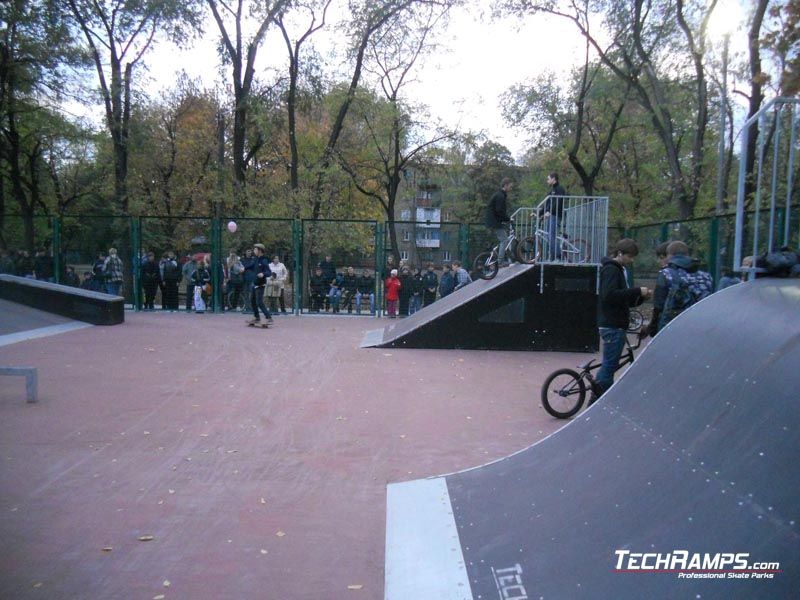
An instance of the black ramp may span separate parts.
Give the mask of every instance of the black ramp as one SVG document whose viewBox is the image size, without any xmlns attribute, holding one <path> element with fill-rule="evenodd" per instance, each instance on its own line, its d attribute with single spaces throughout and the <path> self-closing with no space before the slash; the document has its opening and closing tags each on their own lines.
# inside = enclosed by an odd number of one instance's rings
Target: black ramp
<svg viewBox="0 0 800 600">
<path fill-rule="evenodd" d="M 473 598 L 788 598 L 800 595 L 800 470 L 796 464 L 800 442 L 800 286 L 796 280 L 760 280 L 723 289 L 684 313 L 657 336 L 633 366 L 598 403 L 554 435 L 517 454 L 486 466 L 445 477 Z M 746 554 L 738 570 L 716 554 Z M 696 552 L 705 564 L 690 563 Z M 426 598 L 424 582 L 418 598 Z"/>
<path fill-rule="evenodd" d="M 540 266 L 515 264 L 500 270 L 494 279 L 487 281 L 479 279 L 406 318 L 395 320 L 385 327 L 381 335 L 368 334 L 361 346 L 425 348 L 456 348 L 467 349 L 595 351 L 598 346 L 596 323 L 596 266 L 547 266 L 543 273 Z"/>
</svg>

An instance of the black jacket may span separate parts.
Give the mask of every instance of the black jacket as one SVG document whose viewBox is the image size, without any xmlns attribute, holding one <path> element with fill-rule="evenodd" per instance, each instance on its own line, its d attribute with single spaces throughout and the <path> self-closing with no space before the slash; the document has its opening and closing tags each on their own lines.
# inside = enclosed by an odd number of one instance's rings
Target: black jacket
<svg viewBox="0 0 800 600">
<path fill-rule="evenodd" d="M 563 217 L 564 205 L 564 197 L 568 194 L 561 185 L 556 183 L 550 189 L 547 201 L 543 208 L 543 212 L 548 212 L 556 217 L 560 221 Z"/>
<path fill-rule="evenodd" d="M 625 278 L 623 267 L 615 261 L 609 258 L 603 258 L 600 273 L 600 288 L 598 306 L 598 327 L 606 327 L 622 329 L 627 329 L 629 322 L 629 307 L 641 305 L 644 300 L 639 287 L 628 288 Z"/>
<path fill-rule="evenodd" d="M 359 292 L 363 294 L 369 294 L 374 292 L 375 282 L 374 277 L 367 275 L 362 275 L 358 280 L 357 284 Z"/>
<path fill-rule="evenodd" d="M 501 228 L 504 224 L 511 220 L 507 213 L 507 194 L 504 190 L 500 189 L 491 198 L 486 210 L 485 224 L 488 228 L 495 229 Z"/>
<path fill-rule="evenodd" d="M 254 266 L 255 279 L 254 282 L 255 287 L 261 287 L 266 285 L 267 280 L 271 276 L 272 272 L 269 266 L 270 262 L 269 258 L 265 256 L 261 256 L 259 257 L 255 257 Z M 264 277 L 259 277 L 260 273 Z"/>
</svg>

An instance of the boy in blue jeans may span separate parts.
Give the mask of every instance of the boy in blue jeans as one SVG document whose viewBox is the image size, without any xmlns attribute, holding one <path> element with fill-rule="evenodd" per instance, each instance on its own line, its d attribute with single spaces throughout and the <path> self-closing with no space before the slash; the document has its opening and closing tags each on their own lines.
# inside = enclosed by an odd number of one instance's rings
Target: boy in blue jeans
<svg viewBox="0 0 800 600">
<path fill-rule="evenodd" d="M 603 258 L 601 262 L 598 310 L 598 325 L 603 344 L 602 364 L 595 379 L 597 397 L 601 396 L 613 383 L 614 374 L 618 367 L 620 357 L 625 345 L 631 307 L 640 305 L 651 296 L 651 290 L 646 287 L 629 287 L 626 268 L 632 265 L 638 253 L 638 246 L 633 239 L 622 239 L 614 247 L 611 257 Z"/>
</svg>

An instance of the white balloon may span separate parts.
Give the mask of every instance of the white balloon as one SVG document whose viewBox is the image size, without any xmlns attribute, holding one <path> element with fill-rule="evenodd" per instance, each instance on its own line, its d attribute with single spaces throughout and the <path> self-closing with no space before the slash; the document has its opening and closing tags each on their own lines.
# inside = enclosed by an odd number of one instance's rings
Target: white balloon
<svg viewBox="0 0 800 600">
<path fill-rule="evenodd" d="M 236 232 L 237 228 L 238 228 L 236 223 L 234 221 L 230 221 L 227 225 L 228 230 L 232 233 Z"/>
</svg>

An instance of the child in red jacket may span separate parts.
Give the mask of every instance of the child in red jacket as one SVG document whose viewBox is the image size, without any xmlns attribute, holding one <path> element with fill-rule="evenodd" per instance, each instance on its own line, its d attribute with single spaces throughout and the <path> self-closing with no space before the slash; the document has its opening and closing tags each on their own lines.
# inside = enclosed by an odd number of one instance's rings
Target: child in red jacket
<svg viewBox="0 0 800 600">
<path fill-rule="evenodd" d="M 398 273 L 397 269 L 392 269 L 390 273 L 390 277 L 385 280 L 385 290 L 388 318 L 396 318 L 399 298 L 399 291 L 402 285 L 398 277 Z"/>
</svg>

